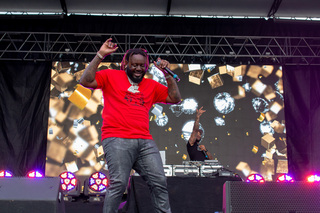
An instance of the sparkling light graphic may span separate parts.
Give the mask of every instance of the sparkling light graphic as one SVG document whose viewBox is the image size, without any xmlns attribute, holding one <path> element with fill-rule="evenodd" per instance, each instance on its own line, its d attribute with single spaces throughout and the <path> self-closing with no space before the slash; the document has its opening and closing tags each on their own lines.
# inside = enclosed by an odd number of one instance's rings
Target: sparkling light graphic
<svg viewBox="0 0 320 213">
<path fill-rule="evenodd" d="M 194 122 L 194 120 L 186 122 L 182 128 L 182 132 L 183 138 L 187 143 L 189 139 L 193 130 Z M 201 129 L 203 131 L 201 139 L 199 143 L 201 143 L 201 140 L 204 138 L 205 132 L 203 128 L 199 122 L 199 129 Z"/>
<path fill-rule="evenodd" d="M 248 83 L 243 84 L 242 86 L 245 90 L 246 92 L 250 92 L 251 90 L 250 84 Z"/>
<path fill-rule="evenodd" d="M 183 106 L 181 105 L 171 105 L 169 108 L 176 117 L 179 117 L 183 112 Z"/>
<path fill-rule="evenodd" d="M 217 126 L 225 126 L 225 120 L 223 118 L 219 117 L 215 117 L 214 119 Z"/>
<path fill-rule="evenodd" d="M 271 122 L 269 122 L 265 120 L 266 121 L 261 122 L 260 127 L 260 132 L 264 135 L 266 133 L 272 134 L 272 135 L 274 134 L 274 130 L 271 126 Z"/>
<path fill-rule="evenodd" d="M 217 111 L 223 114 L 227 114 L 233 111 L 235 106 L 234 98 L 231 97 L 229 93 L 225 92 L 221 93 L 218 93 L 215 97 L 213 101 L 214 106 Z"/>
<path fill-rule="evenodd" d="M 257 113 L 265 113 L 270 110 L 268 108 L 269 105 L 267 101 L 259 97 L 255 98 L 253 98 L 252 101 L 252 105 L 254 109 Z"/>
<path fill-rule="evenodd" d="M 184 99 L 180 105 L 173 105 L 169 107 L 173 114 L 175 114 L 177 118 L 178 117 L 183 113 L 188 114 L 194 114 L 196 111 L 198 107 L 198 105 L 197 101 L 193 98 L 187 98 L 189 99 Z"/>
<path fill-rule="evenodd" d="M 155 121 L 158 126 L 164 126 L 168 123 L 168 119 L 167 115 L 161 115 L 157 117 L 156 117 Z"/>
<path fill-rule="evenodd" d="M 157 68 L 157 67 L 153 65 L 149 71 L 149 73 L 153 75 L 153 80 L 154 80 L 166 86 L 167 86 L 167 82 L 164 75 L 162 71 Z"/>
</svg>

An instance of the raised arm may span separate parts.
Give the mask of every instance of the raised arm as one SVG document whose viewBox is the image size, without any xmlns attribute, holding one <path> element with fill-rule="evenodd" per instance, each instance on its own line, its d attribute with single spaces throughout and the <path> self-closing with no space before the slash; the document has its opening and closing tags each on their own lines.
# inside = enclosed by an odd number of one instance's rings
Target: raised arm
<svg viewBox="0 0 320 213">
<path fill-rule="evenodd" d="M 112 42 L 112 38 L 109 38 L 103 43 L 96 55 L 86 68 L 83 74 L 80 79 L 80 84 L 86 87 L 95 89 L 97 87 L 97 83 L 95 79 L 95 77 L 97 70 L 98 66 L 103 59 L 108 55 L 114 52 L 118 49 L 117 44 L 116 44 Z"/>
<path fill-rule="evenodd" d="M 167 81 L 168 87 L 168 95 L 166 99 L 166 102 L 175 104 L 180 102 L 181 101 L 181 97 L 179 89 L 177 83 L 172 76 L 167 73 L 164 69 L 166 67 L 170 68 L 168 67 L 170 66 L 169 62 L 165 60 L 160 60 L 162 59 L 158 58 L 158 63 L 154 62 L 155 66 L 157 66 L 164 74 Z"/>
<path fill-rule="evenodd" d="M 191 146 L 193 146 L 197 138 L 197 136 L 199 128 L 200 116 L 207 110 L 203 110 L 203 107 L 200 107 L 202 108 L 196 110 L 196 116 L 193 128 L 193 130 L 189 139 L 189 142 Z"/>
</svg>

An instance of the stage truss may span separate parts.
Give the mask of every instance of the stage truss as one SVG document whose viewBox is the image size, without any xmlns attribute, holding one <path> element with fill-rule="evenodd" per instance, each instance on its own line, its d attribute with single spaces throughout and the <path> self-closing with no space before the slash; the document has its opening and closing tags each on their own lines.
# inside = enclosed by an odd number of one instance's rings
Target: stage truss
<svg viewBox="0 0 320 213">
<path fill-rule="evenodd" d="M 107 38 L 111 37 L 113 42 L 118 43 L 119 50 L 104 60 L 114 62 L 120 62 L 126 50 L 131 48 L 140 47 L 146 49 L 149 53 L 151 61 L 159 57 L 167 59 L 172 63 L 228 64 L 281 64 L 304 65 L 320 65 L 320 37 L 302 37 L 244 36 L 195 35 L 128 34 L 109 34 L 87 33 L 70 33 L 48 32 L 0 32 L 0 60 L 51 61 L 82 61 L 86 62 L 91 60 L 99 49 L 102 44 Z"/>
</svg>

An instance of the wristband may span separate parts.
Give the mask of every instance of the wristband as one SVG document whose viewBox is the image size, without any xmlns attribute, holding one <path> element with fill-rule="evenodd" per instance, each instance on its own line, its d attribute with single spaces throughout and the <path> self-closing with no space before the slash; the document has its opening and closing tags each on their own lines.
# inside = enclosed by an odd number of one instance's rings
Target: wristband
<svg viewBox="0 0 320 213">
<path fill-rule="evenodd" d="M 171 77 L 172 76 L 168 75 L 164 77 L 167 79 Z"/>
<path fill-rule="evenodd" d="M 97 56 L 102 60 L 105 58 L 98 52 L 97 51 Z"/>
</svg>

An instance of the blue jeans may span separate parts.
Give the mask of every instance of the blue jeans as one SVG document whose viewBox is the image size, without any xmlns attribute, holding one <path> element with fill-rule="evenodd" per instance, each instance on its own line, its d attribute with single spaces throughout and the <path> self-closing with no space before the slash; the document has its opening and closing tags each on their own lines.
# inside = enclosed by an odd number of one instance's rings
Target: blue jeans
<svg viewBox="0 0 320 213">
<path fill-rule="evenodd" d="M 109 171 L 109 186 L 106 192 L 103 210 L 104 213 L 117 213 L 124 192 L 127 186 L 131 169 L 133 169 L 140 174 L 140 175 L 146 182 L 150 190 L 151 200 L 155 208 L 155 212 L 159 213 L 162 212 L 171 213 L 167 188 L 167 183 L 159 151 L 154 141 L 146 139 L 134 139 L 112 138 L 107 138 L 102 141 L 106 160 Z"/>
</svg>

